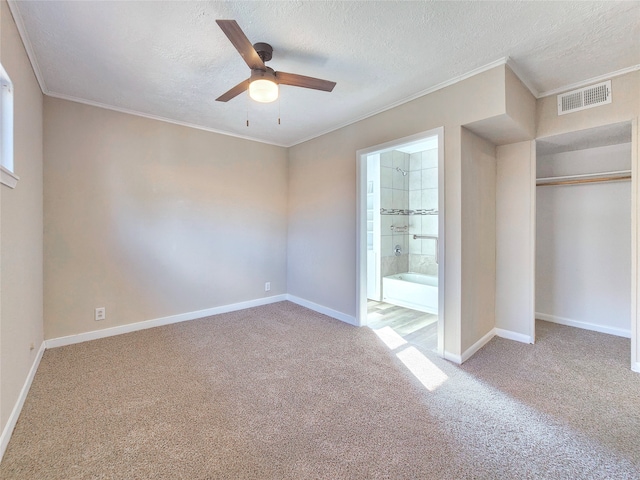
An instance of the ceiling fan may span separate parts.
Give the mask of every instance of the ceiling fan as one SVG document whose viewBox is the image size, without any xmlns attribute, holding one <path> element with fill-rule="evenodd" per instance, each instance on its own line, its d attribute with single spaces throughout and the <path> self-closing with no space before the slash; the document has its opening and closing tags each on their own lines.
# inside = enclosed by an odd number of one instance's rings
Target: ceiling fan
<svg viewBox="0 0 640 480">
<path fill-rule="evenodd" d="M 252 45 L 235 20 L 216 20 L 216 22 L 238 51 L 251 70 L 251 76 L 217 98 L 216 101 L 227 102 L 248 89 L 250 95 L 254 100 L 265 103 L 272 102 L 278 98 L 278 85 L 288 85 L 331 92 L 335 86 L 335 82 L 320 79 L 301 75 L 283 72 L 277 72 L 266 66 L 265 62 L 271 60 L 273 50 L 272 46 L 266 43 L 257 43 Z"/>
</svg>

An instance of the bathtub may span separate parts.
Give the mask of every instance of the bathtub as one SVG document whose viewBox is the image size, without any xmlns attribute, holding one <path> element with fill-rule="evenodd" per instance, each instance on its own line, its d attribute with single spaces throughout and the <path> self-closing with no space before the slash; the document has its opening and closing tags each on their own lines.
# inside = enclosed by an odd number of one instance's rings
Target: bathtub
<svg viewBox="0 0 640 480">
<path fill-rule="evenodd" d="M 402 273 L 384 277 L 382 278 L 383 288 L 383 301 L 392 304 L 428 313 L 438 314 L 438 280 L 437 276 L 433 276 L 415 273 Z"/>
</svg>

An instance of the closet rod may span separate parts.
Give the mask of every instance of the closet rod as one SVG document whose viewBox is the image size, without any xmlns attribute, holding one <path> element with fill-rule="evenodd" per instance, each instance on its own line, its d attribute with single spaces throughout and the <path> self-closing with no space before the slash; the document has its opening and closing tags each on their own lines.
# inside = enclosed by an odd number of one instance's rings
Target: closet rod
<svg viewBox="0 0 640 480">
<path fill-rule="evenodd" d="M 596 183 L 627 180 L 631 179 L 631 170 L 624 170 L 622 171 L 605 172 L 590 174 L 564 176 L 540 178 L 536 179 L 536 186 L 542 186 L 566 185 Z"/>
</svg>

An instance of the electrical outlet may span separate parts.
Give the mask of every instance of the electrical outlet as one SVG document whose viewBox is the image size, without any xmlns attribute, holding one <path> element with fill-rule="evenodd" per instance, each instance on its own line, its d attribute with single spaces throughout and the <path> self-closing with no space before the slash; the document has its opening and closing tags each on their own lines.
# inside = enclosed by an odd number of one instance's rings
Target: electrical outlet
<svg viewBox="0 0 640 480">
<path fill-rule="evenodd" d="M 100 321 L 105 320 L 106 316 L 106 311 L 105 307 L 100 307 L 95 309 L 95 321 Z"/>
<path fill-rule="evenodd" d="M 270 282 L 266 282 L 265 285 L 265 292 L 266 292 L 270 291 L 271 287 Z"/>
<path fill-rule="evenodd" d="M 30 345 L 30 351 L 33 351 L 35 349 L 35 345 L 34 342 L 31 342 Z"/>
</svg>

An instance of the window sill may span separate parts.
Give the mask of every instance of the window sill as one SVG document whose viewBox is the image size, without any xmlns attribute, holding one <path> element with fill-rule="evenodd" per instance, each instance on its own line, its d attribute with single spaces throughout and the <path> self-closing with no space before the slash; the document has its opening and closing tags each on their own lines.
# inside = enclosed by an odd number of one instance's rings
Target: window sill
<svg viewBox="0 0 640 480">
<path fill-rule="evenodd" d="M 0 166 L 0 175 L 1 183 L 11 188 L 16 188 L 19 178 L 19 177 L 12 172 L 8 170 L 4 167 Z"/>
</svg>

